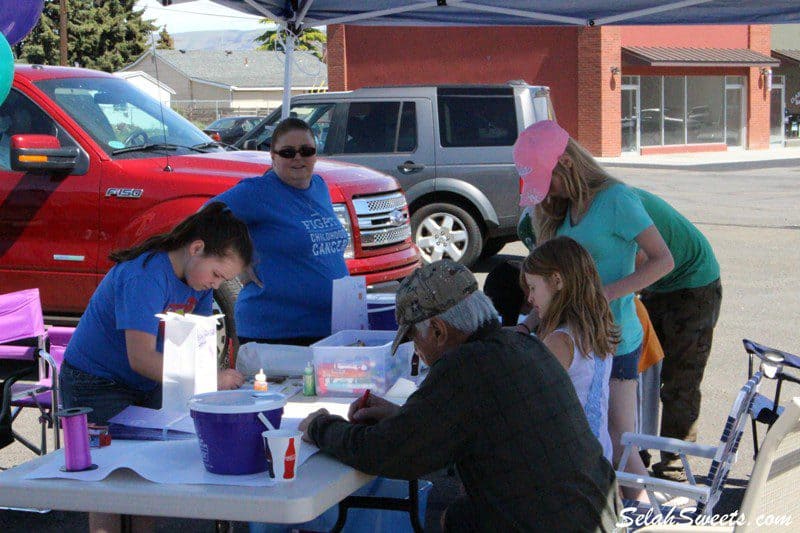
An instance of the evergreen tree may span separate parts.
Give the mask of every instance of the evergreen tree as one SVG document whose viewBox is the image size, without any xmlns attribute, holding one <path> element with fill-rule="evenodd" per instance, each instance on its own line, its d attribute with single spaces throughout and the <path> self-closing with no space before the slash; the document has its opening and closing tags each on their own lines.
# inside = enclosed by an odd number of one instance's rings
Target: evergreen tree
<svg viewBox="0 0 800 533">
<path fill-rule="evenodd" d="M 317 58 L 324 62 L 327 39 L 327 35 L 319 29 L 312 28 L 302 29 L 297 39 L 295 46 L 295 50 L 312 52 Z M 283 50 L 283 42 L 285 38 L 285 31 L 277 30 L 269 30 L 255 39 L 258 42 L 263 43 L 257 48 L 260 50 L 271 50 L 269 51 Z M 272 24 L 269 19 L 264 19 L 260 22 Z"/>
<path fill-rule="evenodd" d="M 156 48 L 159 49 L 166 49 L 170 50 L 174 49 L 174 41 L 172 37 L 168 32 L 166 25 L 160 30 Z"/>
<path fill-rule="evenodd" d="M 97 0 L 67 0 L 68 64 L 111 72 L 118 70 L 138 58 L 150 45 L 149 34 L 157 29 L 150 20 L 143 20 L 144 9 L 135 9 L 136 0 L 101 1 Z M 20 58 L 26 62 L 53 65 L 59 65 L 59 0 L 46 0 L 43 12 L 38 24 L 23 41 L 20 48 Z"/>
</svg>

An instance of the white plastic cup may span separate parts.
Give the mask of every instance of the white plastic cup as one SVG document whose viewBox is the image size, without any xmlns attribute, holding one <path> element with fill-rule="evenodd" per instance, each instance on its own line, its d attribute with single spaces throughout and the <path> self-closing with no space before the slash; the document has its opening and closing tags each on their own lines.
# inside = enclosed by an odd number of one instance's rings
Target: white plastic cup
<svg viewBox="0 0 800 533">
<path fill-rule="evenodd" d="M 278 430 L 269 430 L 262 432 L 266 459 L 268 463 L 267 473 L 270 477 L 283 482 L 295 480 L 299 463 L 299 455 L 302 438 L 302 434 L 299 430 L 280 429 Z"/>
</svg>

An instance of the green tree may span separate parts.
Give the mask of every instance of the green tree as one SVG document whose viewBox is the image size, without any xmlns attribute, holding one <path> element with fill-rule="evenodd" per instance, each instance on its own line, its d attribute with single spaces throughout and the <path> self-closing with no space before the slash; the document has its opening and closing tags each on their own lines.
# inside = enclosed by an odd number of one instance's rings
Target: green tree
<svg viewBox="0 0 800 533">
<path fill-rule="evenodd" d="M 295 50 L 312 52 L 319 59 L 324 62 L 327 37 L 325 33 L 318 29 L 312 28 L 308 28 L 301 31 L 297 39 L 295 46 Z M 283 42 L 285 38 L 285 31 L 281 30 L 269 30 L 255 39 L 258 42 L 263 43 L 257 48 L 260 50 L 267 50 L 274 51 L 283 50 Z M 273 23 L 268 19 L 263 19 L 260 23 Z"/>
<path fill-rule="evenodd" d="M 165 25 L 159 33 L 159 35 L 156 47 L 158 49 L 166 49 L 170 50 L 174 49 L 174 41 L 172 37 L 168 32 Z"/>
<path fill-rule="evenodd" d="M 68 0 L 67 30 L 68 38 L 68 64 L 111 72 L 118 70 L 139 57 L 150 45 L 149 34 L 157 29 L 150 20 L 142 19 L 144 10 L 135 9 L 136 0 L 101 1 L 97 0 Z M 43 12 L 38 24 L 21 43 L 20 58 L 26 62 L 53 65 L 59 65 L 59 0 L 46 0 Z"/>
</svg>

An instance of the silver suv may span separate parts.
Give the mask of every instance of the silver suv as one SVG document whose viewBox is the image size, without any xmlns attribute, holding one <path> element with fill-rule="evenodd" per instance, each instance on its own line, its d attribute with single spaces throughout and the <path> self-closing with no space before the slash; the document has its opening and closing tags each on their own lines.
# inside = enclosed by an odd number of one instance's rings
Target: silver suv
<svg viewBox="0 0 800 533">
<path fill-rule="evenodd" d="M 548 88 L 518 81 L 502 85 L 414 86 L 373 87 L 351 91 L 300 95 L 291 98 L 291 114 L 308 122 L 316 135 L 320 156 L 367 166 L 397 177 L 405 192 L 410 211 L 414 239 L 425 261 L 448 258 L 470 265 L 478 258 L 495 254 L 508 242 L 516 238 L 515 229 L 519 214 L 519 179 L 512 162 L 512 147 L 519 132 L 532 123 L 554 117 Z M 282 115 L 279 108 L 235 144 L 240 149 L 268 150 L 272 130 Z"/>
</svg>

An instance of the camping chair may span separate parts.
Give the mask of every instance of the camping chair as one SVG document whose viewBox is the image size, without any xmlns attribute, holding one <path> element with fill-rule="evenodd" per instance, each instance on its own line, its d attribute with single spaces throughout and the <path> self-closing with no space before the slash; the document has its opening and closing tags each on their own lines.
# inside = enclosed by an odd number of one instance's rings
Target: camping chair
<svg viewBox="0 0 800 533">
<path fill-rule="evenodd" d="M 15 439 L 38 455 L 47 454 L 46 431 L 48 426 L 53 428 L 55 447 L 60 447 L 57 419 L 55 413 L 57 409 L 57 365 L 46 349 L 47 337 L 44 325 L 38 289 L 29 289 L 0 296 L 0 359 L 10 360 L 17 367 L 2 381 L 2 404 L 0 408 L 0 448 L 10 445 Z M 40 410 L 41 441 L 38 447 L 13 430 L 13 423 L 24 407 L 35 407 Z M 34 384 L 19 381 L 38 371 L 38 380 Z"/>
<path fill-rule="evenodd" d="M 35 385 L 39 389 L 46 389 L 33 396 L 29 389 L 31 385 L 22 383 L 15 383 L 12 388 L 18 399 L 12 400 L 12 419 L 16 418 L 24 408 L 37 408 L 40 412 L 40 421 L 42 434 L 40 449 L 42 454 L 46 453 L 46 431 L 49 426 L 54 429 L 54 446 L 57 450 L 60 446 L 60 438 L 59 425 L 54 413 L 59 408 L 53 409 L 53 405 L 61 405 L 58 387 L 58 377 L 66 348 L 75 328 L 71 327 L 50 327 L 47 331 L 47 339 L 50 349 L 45 353 L 45 357 L 49 354 L 50 359 L 47 365 L 40 365 L 40 369 L 44 368 L 52 371 L 41 375 Z"/>
<path fill-rule="evenodd" d="M 719 443 L 715 446 L 703 445 L 677 439 L 632 433 L 625 433 L 621 438 L 621 444 L 625 447 L 617 474 L 618 483 L 623 486 L 645 489 L 653 505 L 637 504 L 637 512 L 645 513 L 649 511 L 661 517 L 666 510 L 661 507 L 668 497 L 682 496 L 697 502 L 695 516 L 709 516 L 719 499 L 730 469 L 736 460 L 738 446 L 745 428 L 748 415 L 757 392 L 762 375 L 760 371 L 750 378 L 738 393 L 726 422 Z M 643 477 L 623 471 L 633 447 L 670 452 L 680 456 L 687 476 L 687 482 L 683 483 L 651 477 Z M 687 458 L 688 455 L 712 460 L 708 475 L 709 486 L 697 484 Z"/>
<path fill-rule="evenodd" d="M 800 397 L 794 397 L 773 426 L 767 433 L 754 465 L 737 518 L 742 522 L 729 525 L 701 526 L 670 524 L 653 525 L 637 530 L 642 533 L 649 532 L 676 532 L 699 533 L 704 532 L 733 533 L 748 533 L 778 530 L 786 532 L 797 531 L 796 519 L 800 514 Z"/>
<path fill-rule="evenodd" d="M 751 412 L 751 423 L 753 432 L 754 454 L 758 455 L 758 434 L 757 423 L 767 424 L 767 431 L 771 428 L 783 411 L 783 407 L 779 403 L 782 385 L 785 380 L 800 385 L 800 373 L 790 374 L 787 369 L 800 370 L 800 356 L 781 351 L 743 338 L 744 347 L 748 355 L 748 377 L 753 375 L 755 357 L 760 360 L 759 368 L 766 378 L 776 380 L 775 397 L 771 400 L 761 394 L 757 394 Z"/>
</svg>

